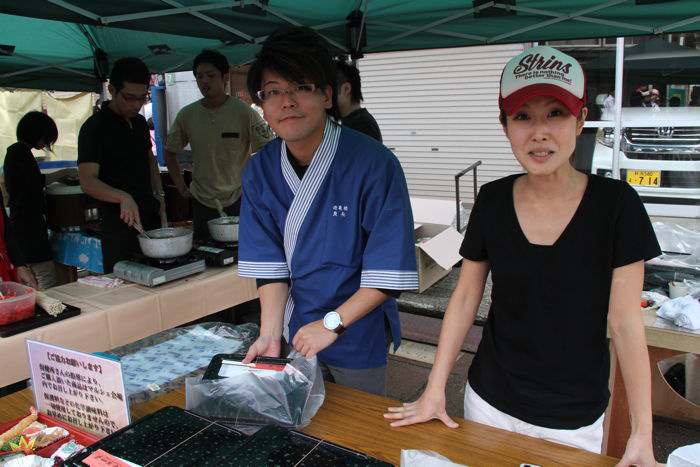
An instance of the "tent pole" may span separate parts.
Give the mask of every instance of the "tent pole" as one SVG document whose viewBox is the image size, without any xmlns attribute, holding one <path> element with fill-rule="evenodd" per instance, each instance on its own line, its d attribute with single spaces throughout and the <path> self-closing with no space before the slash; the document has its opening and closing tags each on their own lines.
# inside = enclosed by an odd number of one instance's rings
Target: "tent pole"
<svg viewBox="0 0 700 467">
<path fill-rule="evenodd" d="M 485 43 L 488 38 L 483 36 L 446 31 L 438 29 L 429 29 L 424 32 L 427 32 L 436 35 L 473 40 L 483 43 Z M 402 24 L 392 22 L 369 19 L 366 22 L 367 25 L 376 26 L 391 27 L 396 29 L 409 30 L 413 30 L 414 26 L 409 26 Z"/>
<path fill-rule="evenodd" d="M 620 162 L 619 158 L 621 138 L 622 113 L 624 62 L 624 47 L 625 42 L 624 37 L 618 37 L 616 41 L 616 56 L 615 79 L 615 115 L 614 138 L 612 165 L 612 174 L 614 179 L 620 179 Z"/>
<path fill-rule="evenodd" d="M 142 19 L 170 16 L 178 14 L 207 11 L 232 7 L 239 4 L 239 0 L 229 0 L 231 1 L 209 4 L 185 7 L 180 7 L 150 11 L 136 13 L 116 15 L 102 17 L 102 23 L 106 25 L 112 23 Z"/>
<path fill-rule="evenodd" d="M 63 0 L 47 0 L 48 2 L 68 10 L 86 17 L 100 23 L 100 16 L 90 11 L 76 6 Z"/>
<path fill-rule="evenodd" d="M 253 42 L 254 39 L 255 38 L 239 30 L 229 26 L 206 15 L 195 11 L 190 11 L 189 14 L 213 25 L 228 32 L 244 39 L 249 42 Z M 184 5 L 174 0 L 160 0 L 163 2 L 171 6 L 179 8 L 185 8 Z"/>
<path fill-rule="evenodd" d="M 627 0 L 612 0 L 603 4 L 597 5 L 573 12 L 569 14 L 561 14 L 547 11 L 500 4 L 497 3 L 495 6 L 500 8 L 526 12 L 541 15 L 552 16 L 555 17 L 546 21 L 495 36 L 489 39 L 489 42 L 495 42 L 503 39 L 509 37 L 533 30 L 538 29 L 567 20 L 584 19 L 586 14 L 592 13 L 596 11 L 608 8 L 625 2 Z M 598 20 L 591 19 L 593 23 Z"/>
<path fill-rule="evenodd" d="M 369 51 L 380 48 L 386 44 L 390 43 L 403 38 L 409 36 L 431 29 L 436 26 L 454 21 L 455 20 L 489 7 L 494 6 L 494 2 L 489 2 L 477 7 L 468 9 L 419 27 L 414 28 L 405 32 L 398 34 L 367 48 Z"/>
<path fill-rule="evenodd" d="M 292 25 L 297 26 L 302 26 L 302 24 L 295 20 L 281 13 L 270 7 L 266 4 L 264 4 L 257 0 L 253 3 L 260 8 L 281 19 Z M 346 47 L 334 40 L 330 38 L 323 34 L 319 33 L 319 35 L 325 39 L 331 44 L 335 46 L 342 51 L 349 52 Z M 259 43 L 261 38 L 259 37 L 255 39 L 255 43 Z"/>
<path fill-rule="evenodd" d="M 90 59 L 93 57 L 85 57 L 78 59 L 74 59 L 54 64 L 20 54 L 14 54 L 18 57 L 41 64 L 40 66 L 33 67 L 26 69 L 7 73 L 0 75 L 0 78 L 4 78 L 21 75 L 37 71 L 53 68 L 88 77 L 93 78 L 94 76 L 84 72 L 65 67 L 65 65 L 69 65 Z"/>
</svg>

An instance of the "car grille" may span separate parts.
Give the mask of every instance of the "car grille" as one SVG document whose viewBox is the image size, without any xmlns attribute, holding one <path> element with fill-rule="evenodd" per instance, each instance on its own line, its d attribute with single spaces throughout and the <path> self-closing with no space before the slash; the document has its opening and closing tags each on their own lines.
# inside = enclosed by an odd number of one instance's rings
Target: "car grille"
<svg viewBox="0 0 700 467">
<path fill-rule="evenodd" d="M 656 128 L 650 127 L 641 127 L 627 128 L 625 131 L 626 140 L 631 144 L 663 146 L 700 146 L 700 126 L 694 127 L 660 127 Z"/>
<path fill-rule="evenodd" d="M 654 153 L 638 152 L 627 150 L 624 154 L 628 159 L 645 160 L 652 160 L 675 161 L 700 161 L 700 152 L 696 153 L 666 153 L 658 152 Z"/>
</svg>

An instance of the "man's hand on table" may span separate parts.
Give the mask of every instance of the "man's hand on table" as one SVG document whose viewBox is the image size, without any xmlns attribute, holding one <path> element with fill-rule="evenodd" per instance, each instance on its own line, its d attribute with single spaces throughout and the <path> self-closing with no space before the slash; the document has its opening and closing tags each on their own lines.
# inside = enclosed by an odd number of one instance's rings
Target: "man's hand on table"
<svg viewBox="0 0 700 467">
<path fill-rule="evenodd" d="M 250 347 L 242 363 L 251 363 L 257 356 L 275 357 L 279 357 L 281 352 L 281 346 L 280 337 L 266 336 L 260 336 Z"/>
<path fill-rule="evenodd" d="M 296 351 L 308 358 L 312 357 L 332 344 L 339 336 L 335 333 L 325 328 L 323 324 L 323 319 L 309 323 L 298 330 L 292 342 L 292 344 Z"/>
<path fill-rule="evenodd" d="M 441 421 L 449 428 L 457 428 L 459 425 L 447 415 L 446 408 L 446 399 L 444 390 L 426 388 L 420 398 L 414 402 L 409 403 L 405 403 L 400 407 L 389 407 L 388 412 L 384 414 L 384 418 L 390 420 L 397 420 L 390 423 L 391 427 L 397 427 L 426 422 L 433 419 L 437 419 Z"/>
</svg>

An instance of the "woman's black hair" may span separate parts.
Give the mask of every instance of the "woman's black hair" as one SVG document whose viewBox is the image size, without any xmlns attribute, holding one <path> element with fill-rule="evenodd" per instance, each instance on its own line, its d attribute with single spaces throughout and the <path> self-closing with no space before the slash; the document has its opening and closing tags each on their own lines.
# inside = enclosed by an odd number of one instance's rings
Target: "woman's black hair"
<svg viewBox="0 0 700 467">
<path fill-rule="evenodd" d="M 262 75 L 264 70 L 274 72 L 288 81 L 295 83 L 313 83 L 324 91 L 327 86 L 331 87 L 333 104 L 330 109 L 326 109 L 327 114 L 338 119 L 337 100 L 335 91 L 336 85 L 336 71 L 332 53 L 329 45 L 326 40 L 313 30 L 307 27 L 288 26 L 278 29 L 266 39 L 250 68 L 247 77 L 247 86 L 249 94 L 256 104 L 262 104 L 256 93 L 262 88 Z"/>
<path fill-rule="evenodd" d="M 17 126 L 16 133 L 18 141 L 22 142 L 33 148 L 37 148 L 41 142 L 49 151 L 52 145 L 58 140 L 58 132 L 57 127 L 53 119 L 44 113 L 37 111 L 30 111 L 21 118 Z"/>
</svg>

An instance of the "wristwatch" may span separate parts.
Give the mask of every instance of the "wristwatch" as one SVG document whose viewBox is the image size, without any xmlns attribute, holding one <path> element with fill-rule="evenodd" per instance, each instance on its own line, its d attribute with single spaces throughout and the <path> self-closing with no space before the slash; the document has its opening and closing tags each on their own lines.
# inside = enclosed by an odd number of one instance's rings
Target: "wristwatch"
<svg viewBox="0 0 700 467">
<path fill-rule="evenodd" d="M 325 328 L 339 335 L 343 333 L 346 329 L 343 324 L 341 317 L 338 312 L 334 311 L 330 311 L 324 316 L 323 320 L 323 324 Z"/>
</svg>

